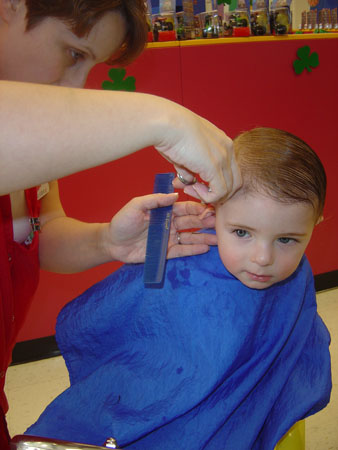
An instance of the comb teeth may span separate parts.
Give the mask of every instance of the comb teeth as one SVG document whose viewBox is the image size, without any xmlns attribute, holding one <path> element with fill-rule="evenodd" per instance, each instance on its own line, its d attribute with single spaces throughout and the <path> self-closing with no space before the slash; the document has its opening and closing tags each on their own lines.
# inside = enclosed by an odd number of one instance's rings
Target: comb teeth
<svg viewBox="0 0 338 450">
<path fill-rule="evenodd" d="M 145 263 L 144 266 L 144 285 L 147 287 L 160 287 L 163 285 L 163 281 L 166 258 L 171 220 L 172 212 L 172 206 L 166 206 L 157 208 L 150 211 L 150 220 L 148 232 Z M 175 177 L 175 173 L 164 173 L 155 175 L 154 189 L 152 193 L 170 193 L 174 192 L 172 182 Z"/>
</svg>

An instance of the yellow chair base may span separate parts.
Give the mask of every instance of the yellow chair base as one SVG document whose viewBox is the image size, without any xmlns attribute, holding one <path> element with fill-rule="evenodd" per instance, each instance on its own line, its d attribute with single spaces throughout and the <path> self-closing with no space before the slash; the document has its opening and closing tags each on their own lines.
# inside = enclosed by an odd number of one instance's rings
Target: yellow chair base
<svg viewBox="0 0 338 450">
<path fill-rule="evenodd" d="M 275 450 L 305 450 L 305 421 L 301 420 L 294 425 L 283 437 L 278 443 L 275 448 Z"/>
</svg>

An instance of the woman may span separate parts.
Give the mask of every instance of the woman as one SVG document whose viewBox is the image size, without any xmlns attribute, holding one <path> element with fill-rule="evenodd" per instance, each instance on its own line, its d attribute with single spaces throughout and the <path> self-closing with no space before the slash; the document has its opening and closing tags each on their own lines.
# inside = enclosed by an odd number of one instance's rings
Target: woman
<svg viewBox="0 0 338 450">
<path fill-rule="evenodd" d="M 221 131 L 205 120 L 173 102 L 150 95 L 131 93 L 81 90 L 91 69 L 95 64 L 109 60 L 123 65 L 135 58 L 143 50 L 146 40 L 144 0 L 61 0 L 55 3 L 30 0 L 0 0 L 0 210 L 0 248 L 1 346 L 0 359 L 2 424 L 0 446 L 5 449 L 9 440 L 4 418 L 7 406 L 3 390 L 5 372 L 10 361 L 12 347 L 38 283 L 39 268 L 65 273 L 77 272 L 108 261 L 137 262 L 144 260 L 146 235 L 149 209 L 175 203 L 177 195 L 152 195 L 132 200 L 107 224 L 88 224 L 66 217 L 59 198 L 57 178 L 111 161 L 152 145 L 167 159 L 173 163 L 185 182 L 175 180 L 175 186 L 208 203 L 232 194 L 239 184 L 239 177 L 232 151 L 231 140 Z M 184 233 L 178 246 L 175 229 L 214 225 L 214 217 L 200 218 L 206 207 L 196 203 L 174 204 L 174 223 L 169 245 L 168 257 L 205 253 L 210 244 L 215 244 L 215 236 Z M 191 184 L 195 172 L 206 182 Z"/>
</svg>

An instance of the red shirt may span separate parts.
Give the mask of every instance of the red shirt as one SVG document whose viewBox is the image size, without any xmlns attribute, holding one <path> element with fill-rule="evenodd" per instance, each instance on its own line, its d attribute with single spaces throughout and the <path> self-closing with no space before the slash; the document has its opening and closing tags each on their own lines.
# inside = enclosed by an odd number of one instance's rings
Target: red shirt
<svg viewBox="0 0 338 450">
<path fill-rule="evenodd" d="M 5 374 L 11 359 L 12 350 L 15 344 L 18 332 L 23 323 L 39 281 L 38 234 L 35 230 L 31 243 L 18 243 L 13 240 L 13 228 L 10 195 L 0 196 L 0 404 L 3 417 L 8 408 L 7 401 L 4 392 Z M 37 189 L 33 188 L 25 191 L 27 204 L 30 216 L 35 217 L 39 216 L 40 203 L 37 199 Z M 4 449 L 8 439 L 5 428 L 5 422 L 0 417 L 0 448 Z"/>
</svg>

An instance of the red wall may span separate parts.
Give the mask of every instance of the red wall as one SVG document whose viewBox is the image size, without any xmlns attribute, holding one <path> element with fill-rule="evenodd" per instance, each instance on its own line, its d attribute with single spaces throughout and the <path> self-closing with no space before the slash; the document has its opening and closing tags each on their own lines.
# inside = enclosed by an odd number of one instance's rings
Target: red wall
<svg viewBox="0 0 338 450">
<path fill-rule="evenodd" d="M 142 56 L 127 69 L 127 74 L 136 77 L 136 91 L 163 96 L 184 105 L 213 122 L 233 137 L 240 131 L 255 126 L 270 126 L 282 128 L 296 134 L 308 142 L 320 156 L 328 174 L 328 193 L 324 222 L 317 227 L 307 253 L 315 273 L 323 273 L 337 269 L 338 227 L 338 204 L 336 197 L 338 190 L 338 159 L 337 155 L 338 125 L 336 110 L 338 103 L 337 75 L 338 71 L 338 39 L 298 40 L 248 42 L 195 46 L 180 46 L 168 48 L 154 48 L 146 50 Z M 172 167 L 153 149 L 146 149 L 127 158 L 81 173 L 60 180 L 60 191 L 66 212 L 74 217 L 88 221 L 107 221 L 132 197 L 152 192 L 154 175 L 159 172 L 173 171 Z M 19 336 L 19 341 L 37 338 L 54 334 L 55 320 L 61 307 L 88 287 L 117 268 L 116 262 L 74 275 L 60 275 L 42 272 L 40 285 L 25 325 Z M 300 76 L 294 73 L 292 65 L 297 49 L 306 44 L 319 55 L 320 65 L 310 73 L 304 71 Z M 96 67 L 91 73 L 87 83 L 88 88 L 100 89 L 102 81 L 108 78 L 109 67 L 103 64 Z"/>
</svg>

